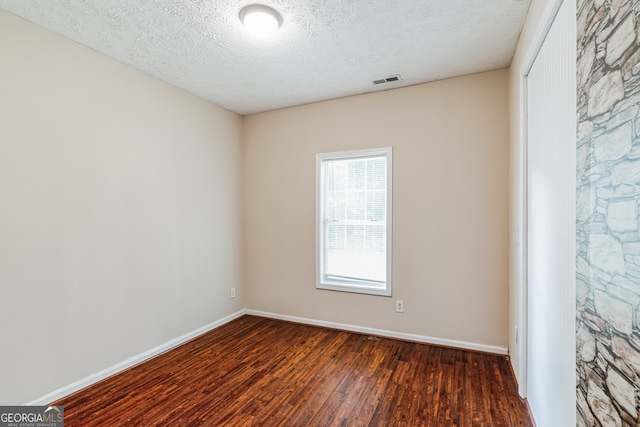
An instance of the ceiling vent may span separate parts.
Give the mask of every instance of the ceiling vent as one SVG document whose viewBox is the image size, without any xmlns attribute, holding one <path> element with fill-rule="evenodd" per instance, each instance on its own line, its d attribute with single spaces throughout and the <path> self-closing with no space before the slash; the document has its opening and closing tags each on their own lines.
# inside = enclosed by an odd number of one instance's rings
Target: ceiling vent
<svg viewBox="0 0 640 427">
<path fill-rule="evenodd" d="M 396 74 L 382 79 L 378 79 L 373 81 L 373 85 L 378 85 L 390 83 L 397 82 L 402 80 L 400 75 Z"/>
</svg>

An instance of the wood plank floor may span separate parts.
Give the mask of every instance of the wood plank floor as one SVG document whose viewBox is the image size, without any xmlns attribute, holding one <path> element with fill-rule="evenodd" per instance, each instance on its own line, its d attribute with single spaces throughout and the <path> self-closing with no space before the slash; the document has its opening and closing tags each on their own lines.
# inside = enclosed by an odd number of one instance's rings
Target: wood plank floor
<svg viewBox="0 0 640 427">
<path fill-rule="evenodd" d="M 530 426 L 525 403 L 517 395 L 516 386 L 507 357 L 376 337 L 250 316 L 244 316 L 174 349 L 54 403 L 64 406 L 66 426 L 244 426 L 495 426 Z"/>
</svg>

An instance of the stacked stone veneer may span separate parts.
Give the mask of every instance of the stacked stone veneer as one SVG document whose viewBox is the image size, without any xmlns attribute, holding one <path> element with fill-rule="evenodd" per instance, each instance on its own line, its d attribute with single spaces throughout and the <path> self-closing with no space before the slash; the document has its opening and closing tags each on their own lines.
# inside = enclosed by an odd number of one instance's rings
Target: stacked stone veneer
<svg viewBox="0 0 640 427">
<path fill-rule="evenodd" d="M 577 418 L 579 426 L 640 426 L 640 236 L 639 232 L 640 170 L 640 0 L 577 0 L 578 61 L 577 65 L 578 107 L 577 181 Z"/>
</svg>

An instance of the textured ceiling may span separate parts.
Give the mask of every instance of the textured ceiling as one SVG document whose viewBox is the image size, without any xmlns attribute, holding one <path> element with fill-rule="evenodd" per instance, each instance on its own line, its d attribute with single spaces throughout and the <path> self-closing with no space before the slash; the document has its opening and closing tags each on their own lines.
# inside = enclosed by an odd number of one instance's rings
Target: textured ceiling
<svg viewBox="0 0 640 427">
<path fill-rule="evenodd" d="M 261 39 L 246 33 L 239 20 L 238 12 L 244 5 L 256 2 L 252 0 L 0 0 L 1 8 L 237 113 L 246 114 L 408 85 L 506 67 L 510 64 L 530 0 L 262 0 L 257 2 L 272 6 L 282 14 L 284 24 L 274 36 Z M 400 82 L 374 86 L 371 81 L 396 74 L 403 76 Z"/>
</svg>

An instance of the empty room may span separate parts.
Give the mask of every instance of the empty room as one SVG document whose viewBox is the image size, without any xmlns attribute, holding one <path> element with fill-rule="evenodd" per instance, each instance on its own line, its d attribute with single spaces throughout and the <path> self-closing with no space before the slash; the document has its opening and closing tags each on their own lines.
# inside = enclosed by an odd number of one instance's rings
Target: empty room
<svg viewBox="0 0 640 427">
<path fill-rule="evenodd" d="M 0 0 L 0 427 L 38 422 L 53 426 L 186 425 L 239 426 L 634 426 L 640 423 L 640 74 L 640 1 L 486 0 L 325 1 L 321 0 Z"/>
</svg>

